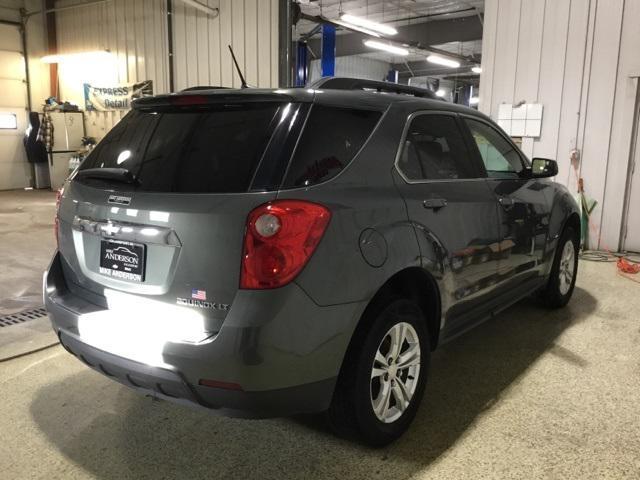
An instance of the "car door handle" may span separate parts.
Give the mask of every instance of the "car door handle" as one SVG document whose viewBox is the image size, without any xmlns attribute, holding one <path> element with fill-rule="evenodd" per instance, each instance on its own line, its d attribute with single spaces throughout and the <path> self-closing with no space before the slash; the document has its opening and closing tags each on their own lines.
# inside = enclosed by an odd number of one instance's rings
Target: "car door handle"
<svg viewBox="0 0 640 480">
<path fill-rule="evenodd" d="M 430 198 L 432 199 L 427 199 L 423 201 L 423 207 L 427 209 L 437 210 L 446 206 L 447 204 L 447 200 L 443 198 Z"/>
<path fill-rule="evenodd" d="M 498 196 L 498 201 L 501 205 L 503 208 L 508 209 L 514 206 L 514 201 L 511 197 L 505 196 L 500 196 L 499 198 Z"/>
</svg>

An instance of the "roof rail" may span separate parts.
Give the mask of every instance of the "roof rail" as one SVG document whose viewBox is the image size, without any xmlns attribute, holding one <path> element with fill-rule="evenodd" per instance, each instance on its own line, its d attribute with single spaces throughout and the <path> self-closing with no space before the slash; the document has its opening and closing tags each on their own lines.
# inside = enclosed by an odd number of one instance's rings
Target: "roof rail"
<svg viewBox="0 0 640 480">
<path fill-rule="evenodd" d="M 410 95 L 432 99 L 440 99 L 431 90 L 388 82 L 342 77 L 324 77 L 311 84 L 309 88 L 317 89 L 354 90 L 374 90 L 378 92 L 383 92 Z"/>
</svg>

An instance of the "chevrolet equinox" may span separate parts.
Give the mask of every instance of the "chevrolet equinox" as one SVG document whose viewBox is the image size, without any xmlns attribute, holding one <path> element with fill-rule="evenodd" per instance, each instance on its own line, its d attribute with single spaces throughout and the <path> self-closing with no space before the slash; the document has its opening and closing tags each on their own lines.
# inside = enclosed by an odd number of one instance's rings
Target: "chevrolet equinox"
<svg viewBox="0 0 640 480">
<path fill-rule="evenodd" d="M 440 100 L 431 91 L 379 82 L 329 77 L 306 89 L 201 89 L 138 99 L 129 113 L 104 137 L 67 181 L 59 195 L 55 226 L 58 248 L 43 281 L 45 303 L 62 346 L 85 363 L 110 378 L 154 397 L 205 407 L 228 415 L 257 417 L 326 412 L 330 425 L 371 445 L 385 445 L 400 436 L 413 420 L 425 390 L 431 351 L 522 298 L 534 294 L 548 307 L 562 307 L 570 300 L 576 279 L 579 220 L 577 206 L 567 189 L 549 179 L 558 172 L 556 161 L 538 158 L 529 161 L 491 119 L 475 110 Z"/>
</svg>

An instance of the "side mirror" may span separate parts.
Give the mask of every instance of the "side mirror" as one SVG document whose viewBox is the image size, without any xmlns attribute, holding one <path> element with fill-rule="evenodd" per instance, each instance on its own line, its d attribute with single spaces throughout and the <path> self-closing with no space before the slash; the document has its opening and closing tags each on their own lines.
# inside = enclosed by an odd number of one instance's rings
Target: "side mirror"
<svg viewBox="0 0 640 480">
<path fill-rule="evenodd" d="M 535 158 L 532 160 L 531 171 L 531 178 L 546 178 L 556 176 L 558 173 L 558 166 L 555 160 L 540 158 Z"/>
</svg>

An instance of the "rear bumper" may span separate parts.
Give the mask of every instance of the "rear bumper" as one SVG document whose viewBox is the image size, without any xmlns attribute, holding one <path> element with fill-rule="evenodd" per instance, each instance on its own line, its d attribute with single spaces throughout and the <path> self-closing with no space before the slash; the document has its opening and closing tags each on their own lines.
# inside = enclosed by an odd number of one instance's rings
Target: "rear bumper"
<svg viewBox="0 0 640 480">
<path fill-rule="evenodd" d="M 98 349 L 81 341 L 75 336 L 60 331 L 59 336 L 61 344 L 70 352 L 90 367 L 116 381 L 142 393 L 174 402 L 195 405 L 217 410 L 223 414 L 236 417 L 258 418 L 289 415 L 296 413 L 306 413 L 323 411 L 328 407 L 335 383 L 335 378 L 300 386 L 268 391 L 248 392 L 209 387 L 189 384 L 185 377 L 176 369 L 156 367 L 120 357 Z"/>
<path fill-rule="evenodd" d="M 325 307 L 318 307 L 295 283 L 273 291 L 239 291 L 219 332 L 213 332 L 202 341 L 187 343 L 169 337 L 160 349 L 160 362 L 142 361 L 134 355 L 122 355 L 120 351 L 95 344 L 83 332 L 83 326 L 109 314 L 109 310 L 88 301 L 82 296 L 72 293 L 67 287 L 62 272 L 60 257 L 57 253 L 45 277 L 44 298 L 53 326 L 65 348 L 93 369 L 121 383 L 146 394 L 180 403 L 192 404 L 216 410 L 225 415 L 258 418 L 324 411 L 329 406 L 343 357 L 364 305 L 359 303 Z M 148 346 L 146 337 L 140 335 L 133 344 L 143 350 Z M 225 388 L 200 385 L 201 380 L 212 380 Z"/>
</svg>

